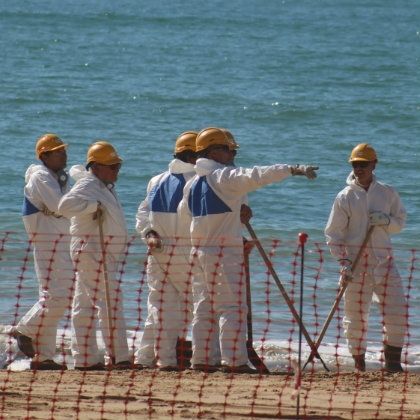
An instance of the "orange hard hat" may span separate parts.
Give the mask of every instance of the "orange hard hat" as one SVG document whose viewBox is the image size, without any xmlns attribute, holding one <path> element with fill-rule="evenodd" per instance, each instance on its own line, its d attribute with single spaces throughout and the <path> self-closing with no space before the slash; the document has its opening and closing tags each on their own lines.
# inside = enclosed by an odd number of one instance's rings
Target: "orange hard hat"
<svg viewBox="0 0 420 420">
<path fill-rule="evenodd" d="M 377 161 L 377 156 L 375 151 L 373 147 L 366 143 L 362 143 L 354 147 L 349 158 L 349 162 L 362 161 L 372 162 L 373 161 Z"/>
<path fill-rule="evenodd" d="M 228 138 L 229 142 L 230 142 L 229 147 L 230 150 L 236 150 L 240 148 L 240 146 L 236 141 L 232 133 L 228 130 L 224 128 L 222 128 Z"/>
<path fill-rule="evenodd" d="M 199 133 L 192 131 L 186 131 L 179 135 L 177 139 L 176 139 L 174 151 L 175 154 L 181 153 L 188 150 L 189 151 L 195 152 L 196 148 L 196 142 L 197 134 Z"/>
<path fill-rule="evenodd" d="M 211 146 L 216 145 L 231 146 L 231 141 L 228 137 L 226 133 L 223 129 L 214 127 L 205 128 L 198 133 L 196 141 L 196 152 L 200 152 L 206 149 Z"/>
<path fill-rule="evenodd" d="M 97 141 L 89 147 L 87 154 L 87 164 L 98 163 L 104 165 L 110 165 L 123 162 L 122 160 L 118 155 L 115 149 L 109 142 L 105 141 Z"/>
<path fill-rule="evenodd" d="M 35 149 L 36 155 L 39 160 L 43 153 L 48 152 L 54 151 L 66 148 L 68 146 L 56 135 L 51 133 L 47 133 L 40 137 L 37 141 Z"/>
</svg>

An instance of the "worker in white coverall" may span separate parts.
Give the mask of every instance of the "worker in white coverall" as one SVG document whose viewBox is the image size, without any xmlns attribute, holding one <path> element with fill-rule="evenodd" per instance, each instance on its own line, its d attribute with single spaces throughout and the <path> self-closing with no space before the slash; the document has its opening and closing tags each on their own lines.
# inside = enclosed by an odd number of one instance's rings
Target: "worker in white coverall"
<svg viewBox="0 0 420 420">
<path fill-rule="evenodd" d="M 349 161 L 354 168 L 347 179 L 347 186 L 336 196 L 325 231 L 327 242 L 333 256 L 337 258 L 341 267 L 342 280 L 348 282 L 344 298 L 344 313 L 343 324 L 350 352 L 354 359 L 356 369 L 362 371 L 366 369 L 365 361 L 366 343 L 370 305 L 374 295 L 378 301 L 383 318 L 385 369 L 390 372 L 401 372 L 401 354 L 407 327 L 407 307 L 402 282 L 393 258 L 391 241 L 389 235 L 400 232 L 405 225 L 406 213 L 398 194 L 391 186 L 377 181 L 374 172 L 378 159 L 375 151 L 369 144 L 363 143 L 353 148 Z M 371 238 L 357 267 L 352 268 L 352 263 L 367 233 L 369 226 L 374 226 Z"/>
<path fill-rule="evenodd" d="M 220 330 L 221 363 L 226 371 L 240 373 L 254 371 L 248 367 L 246 340 L 247 311 L 245 274 L 243 256 L 243 242 L 241 232 L 240 210 L 246 199 L 246 194 L 268 184 L 281 181 L 291 175 L 305 175 L 311 179 L 316 177 L 316 167 L 278 164 L 270 166 L 256 166 L 252 168 L 231 167 L 232 159 L 231 141 L 223 129 L 211 127 L 202 130 L 197 136 L 196 149 L 199 158 L 196 163 L 196 176 L 186 184 L 181 209 L 187 206 L 191 215 L 192 263 L 195 268 L 193 286 L 194 312 L 192 328 L 193 345 L 192 368 L 207 366 L 208 371 L 212 368 L 209 358 L 209 345 L 216 324 Z"/>
<path fill-rule="evenodd" d="M 16 326 L 12 328 L 11 335 L 16 338 L 19 348 L 24 354 L 32 359 L 30 367 L 35 370 L 55 370 L 66 369 L 65 365 L 57 364 L 53 359 L 56 347 L 57 326 L 65 311 L 71 305 L 73 282 L 73 268 L 69 252 L 69 220 L 61 215 L 57 207 L 62 196 L 68 189 L 68 177 L 64 169 L 67 163 L 66 145 L 56 134 L 46 134 L 39 138 L 36 144 L 36 156 L 43 163 L 39 165 L 30 165 L 26 172 L 25 179 L 23 213 L 23 221 L 33 249 L 35 268 L 39 284 L 39 300 L 22 318 Z"/>
<path fill-rule="evenodd" d="M 148 305 L 148 314 L 143 335 L 134 362 L 137 368 L 156 366 L 161 370 L 178 370 L 176 349 L 178 337 L 185 338 L 189 329 L 192 313 L 191 270 L 189 258 L 191 248 L 190 233 L 191 216 L 187 214 L 185 219 L 178 214 L 178 206 L 183 196 L 183 189 L 187 180 L 195 176 L 194 165 L 196 160 L 195 147 L 196 132 L 189 131 L 181 134 L 175 141 L 174 158 L 169 164 L 168 170 L 152 178 L 148 184 L 146 199 L 140 203 L 136 217 L 136 229 L 149 249 L 147 264 L 147 279 L 149 288 Z"/>
<path fill-rule="evenodd" d="M 218 370 L 221 366 L 221 361 L 219 329 L 219 326 L 215 321 L 212 325 L 213 327 L 208 337 L 208 348 L 206 356 L 207 363 L 195 363 L 192 368 L 195 370 L 207 372 L 213 372 Z M 235 157 L 239 148 L 239 145 L 230 131 L 224 128 L 221 128 L 228 140 L 228 146 L 230 154 L 230 160 L 226 161 L 226 166 L 235 167 Z M 252 211 L 248 204 L 248 200 L 247 195 L 243 195 L 243 202 L 240 207 L 240 219 L 241 223 L 249 222 L 252 217 Z M 244 255 L 250 255 L 254 245 L 252 241 L 250 241 L 243 237 Z M 195 289 L 196 294 L 200 295 L 199 289 L 205 284 L 201 281 L 200 284 L 194 283 L 196 284 Z M 182 213 L 191 215 L 187 207 L 186 211 L 182 211 Z M 194 263 L 192 265 L 193 273 L 195 270 Z M 198 273 L 201 273 L 201 269 L 198 269 Z M 180 209 L 184 208 L 181 204 Z"/>
<path fill-rule="evenodd" d="M 104 370 L 104 365 L 99 358 L 95 321 L 99 319 L 99 324 L 105 344 L 105 365 L 110 368 L 127 369 L 131 367 L 129 360 L 125 321 L 123 314 L 123 298 L 121 289 L 120 266 L 124 260 L 127 243 L 127 231 L 124 215 L 115 190 L 115 186 L 122 161 L 111 144 L 104 141 L 95 142 L 88 150 L 86 170 L 81 164 L 71 168 L 70 173 L 77 181 L 70 191 L 60 201 L 59 212 L 71 219 L 70 233 L 71 237 L 71 255 L 77 276 L 72 312 L 72 325 L 73 329 L 72 350 L 76 370 Z"/>
</svg>

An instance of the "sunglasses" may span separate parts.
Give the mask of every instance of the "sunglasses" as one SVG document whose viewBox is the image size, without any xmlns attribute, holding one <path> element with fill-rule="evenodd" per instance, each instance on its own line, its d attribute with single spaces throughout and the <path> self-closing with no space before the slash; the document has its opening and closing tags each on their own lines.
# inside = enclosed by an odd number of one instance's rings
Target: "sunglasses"
<svg viewBox="0 0 420 420">
<path fill-rule="evenodd" d="M 371 162 L 365 161 L 354 161 L 356 162 L 352 162 L 352 167 L 355 168 L 359 167 L 360 168 L 367 168 Z"/>
<path fill-rule="evenodd" d="M 214 146 L 209 150 L 214 151 L 220 150 L 226 152 L 232 152 L 228 146 L 224 145 L 218 145 Z M 236 155 L 236 150 L 235 153 Z"/>
<path fill-rule="evenodd" d="M 100 164 L 96 164 L 99 166 L 105 167 L 113 171 L 119 171 L 122 165 L 120 164 L 122 163 L 117 163 L 115 164 L 108 165 Z"/>
</svg>

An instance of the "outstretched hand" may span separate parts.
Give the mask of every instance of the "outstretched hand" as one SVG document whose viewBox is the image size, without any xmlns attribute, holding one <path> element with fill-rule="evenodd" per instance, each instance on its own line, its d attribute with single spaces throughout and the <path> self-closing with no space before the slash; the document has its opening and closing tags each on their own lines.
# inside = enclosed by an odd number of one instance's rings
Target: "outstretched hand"
<svg viewBox="0 0 420 420">
<path fill-rule="evenodd" d="M 299 165 L 292 166 L 290 167 L 291 173 L 294 176 L 305 176 L 309 179 L 315 179 L 317 176 L 316 170 L 320 169 L 319 168 L 318 166 L 307 165 L 303 165 L 297 164 Z"/>
</svg>

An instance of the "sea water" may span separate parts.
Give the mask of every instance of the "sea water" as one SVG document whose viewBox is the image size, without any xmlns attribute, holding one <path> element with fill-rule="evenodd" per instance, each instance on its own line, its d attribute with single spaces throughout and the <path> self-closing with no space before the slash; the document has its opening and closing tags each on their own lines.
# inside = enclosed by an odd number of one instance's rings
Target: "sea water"
<svg viewBox="0 0 420 420">
<path fill-rule="evenodd" d="M 14 232 L 6 248 L 13 262 L 1 261 L 0 325 L 11 325 L 33 303 L 37 294 L 37 283 L 29 262 L 19 306 L 16 310 L 19 269 L 27 246 L 20 214 L 25 169 L 34 161 L 35 138 L 46 132 L 57 132 L 68 144 L 69 165 L 83 163 L 88 145 L 99 138 L 112 142 L 125 160 L 117 186 L 130 231 L 134 236 L 135 210 L 145 195 L 148 179 L 164 170 L 172 157 L 174 140 L 180 132 L 218 125 L 230 129 L 241 146 L 235 162 L 241 166 L 278 163 L 309 163 L 319 165 L 319 178 L 314 181 L 293 178 L 249 194 L 253 214 L 252 225 L 269 250 L 272 238 L 281 241 L 281 252 L 274 263 L 288 291 L 292 290 L 290 268 L 299 231 L 308 233 L 305 312 L 313 314 L 309 298 L 320 261 L 316 243 L 325 248 L 323 232 L 335 194 L 342 189 L 350 169 L 347 160 L 352 147 L 361 142 L 370 142 L 378 152 L 377 177 L 397 188 L 408 213 L 406 229 L 393 238 L 397 260 L 410 302 L 409 365 L 414 369 L 420 362 L 418 267 L 420 220 L 419 170 L 420 122 L 419 80 L 420 2 L 413 0 L 397 2 L 389 0 L 345 1 L 278 0 L 184 1 L 102 0 L 59 2 L 43 0 L 20 2 L 0 1 L 1 94 L 0 101 L 0 232 Z M 274 367 L 287 351 L 287 336 L 276 334 L 275 323 L 290 321 L 290 315 L 275 286 L 271 285 L 270 299 L 273 319 L 268 335 Z M 260 337 L 266 324 L 265 269 L 255 250 L 251 259 L 254 306 L 254 335 Z M 337 267 L 326 251 L 324 264 L 318 276 L 317 296 L 319 323 L 323 321 L 335 296 Z M 130 259 L 123 282 L 127 296 L 139 286 L 144 249 Z M 380 315 L 372 310 L 368 359 L 374 368 L 380 355 Z M 129 327 L 136 327 L 137 302 L 127 297 L 125 307 Z M 335 355 L 335 329 L 326 338 L 323 353 Z M 1 355 L 6 355 L 7 340 L 1 335 Z M 347 351 L 341 330 L 338 350 Z M 145 285 L 142 290 L 144 304 L 148 293 Z"/>
</svg>

